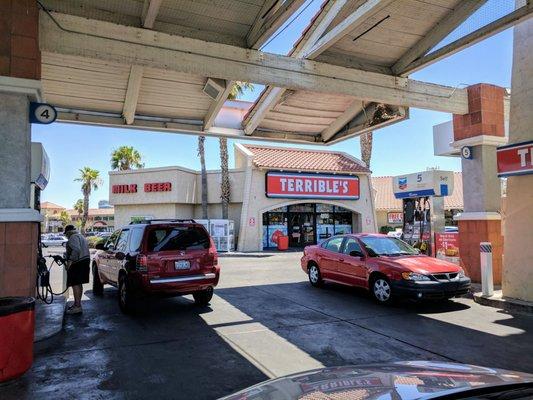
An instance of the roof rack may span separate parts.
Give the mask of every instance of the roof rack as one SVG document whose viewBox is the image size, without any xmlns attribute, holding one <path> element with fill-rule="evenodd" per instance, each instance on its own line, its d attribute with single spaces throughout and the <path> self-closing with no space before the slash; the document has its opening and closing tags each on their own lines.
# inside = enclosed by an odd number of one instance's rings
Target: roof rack
<svg viewBox="0 0 533 400">
<path fill-rule="evenodd" d="M 149 224 L 161 222 L 183 223 L 198 223 L 193 219 L 181 219 L 166 218 L 162 219 L 149 219 L 143 220 L 139 222 L 130 222 L 130 224 Z"/>
</svg>

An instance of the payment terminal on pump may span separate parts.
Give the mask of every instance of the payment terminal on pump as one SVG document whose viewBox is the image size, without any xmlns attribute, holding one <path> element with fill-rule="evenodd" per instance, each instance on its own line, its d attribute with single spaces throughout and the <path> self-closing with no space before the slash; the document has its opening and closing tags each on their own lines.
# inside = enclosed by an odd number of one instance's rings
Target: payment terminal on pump
<svg viewBox="0 0 533 400">
<path fill-rule="evenodd" d="M 403 224 L 402 240 L 416 248 L 423 254 L 435 256 L 435 232 L 444 232 L 445 228 L 444 197 L 453 194 L 453 171 L 429 170 L 422 172 L 393 177 L 393 191 L 396 198 L 402 200 Z"/>
</svg>

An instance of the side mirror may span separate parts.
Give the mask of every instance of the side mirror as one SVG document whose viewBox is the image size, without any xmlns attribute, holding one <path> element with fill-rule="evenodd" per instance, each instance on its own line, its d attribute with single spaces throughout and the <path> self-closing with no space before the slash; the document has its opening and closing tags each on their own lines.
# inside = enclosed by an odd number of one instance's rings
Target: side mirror
<svg viewBox="0 0 533 400">
<path fill-rule="evenodd" d="M 354 251 L 350 251 L 349 255 L 353 257 L 364 257 L 364 255 L 361 251 L 353 250 Z"/>
<path fill-rule="evenodd" d="M 105 250 L 105 243 L 101 242 L 99 244 L 98 242 L 95 246 L 95 249 L 100 250 Z"/>
<path fill-rule="evenodd" d="M 115 256 L 117 258 L 115 259 L 121 260 L 125 259 L 126 256 L 125 253 L 121 252 L 117 252 Z"/>
</svg>

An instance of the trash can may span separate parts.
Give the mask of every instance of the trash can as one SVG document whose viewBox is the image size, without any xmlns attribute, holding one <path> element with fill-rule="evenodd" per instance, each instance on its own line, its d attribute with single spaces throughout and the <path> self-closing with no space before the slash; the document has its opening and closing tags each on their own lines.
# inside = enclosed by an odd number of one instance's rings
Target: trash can
<svg viewBox="0 0 533 400">
<path fill-rule="evenodd" d="M 277 248 L 279 250 L 284 251 L 288 249 L 289 241 L 289 237 L 287 236 L 280 236 L 278 237 Z"/>
<path fill-rule="evenodd" d="M 33 345 L 35 321 L 34 309 L 35 307 L 35 299 L 31 297 L 5 297 L 0 299 L 0 383 L 18 377 L 23 374 L 31 367 L 33 359 Z"/>
</svg>

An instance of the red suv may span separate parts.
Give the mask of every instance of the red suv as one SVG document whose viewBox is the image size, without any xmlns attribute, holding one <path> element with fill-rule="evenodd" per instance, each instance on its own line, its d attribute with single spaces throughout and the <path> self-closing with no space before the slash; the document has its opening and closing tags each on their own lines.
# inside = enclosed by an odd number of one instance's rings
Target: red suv
<svg viewBox="0 0 533 400">
<path fill-rule="evenodd" d="M 129 225 L 113 233 L 105 243 L 95 246 L 99 250 L 92 261 L 93 283 L 93 293 L 100 296 L 103 292 L 103 284 L 109 284 L 119 288 L 119 307 L 124 312 L 132 311 L 135 301 L 144 295 L 155 295 L 174 296 L 192 294 L 196 303 L 200 305 L 207 305 L 213 296 L 213 290 L 219 280 L 220 271 L 217 252 L 213 242 L 205 228 L 193 220 L 150 220 L 143 223 Z"/>
<path fill-rule="evenodd" d="M 409 297 L 417 299 L 446 299 L 463 295 L 470 291 L 471 281 L 460 267 L 450 262 L 419 254 L 415 249 L 399 239 L 379 234 L 336 235 L 318 245 L 305 247 L 300 267 L 308 274 L 310 282 L 313 286 L 320 286 L 326 280 L 352 286 L 358 286 L 367 289 L 379 303 L 389 303 L 396 297 Z"/>
</svg>

